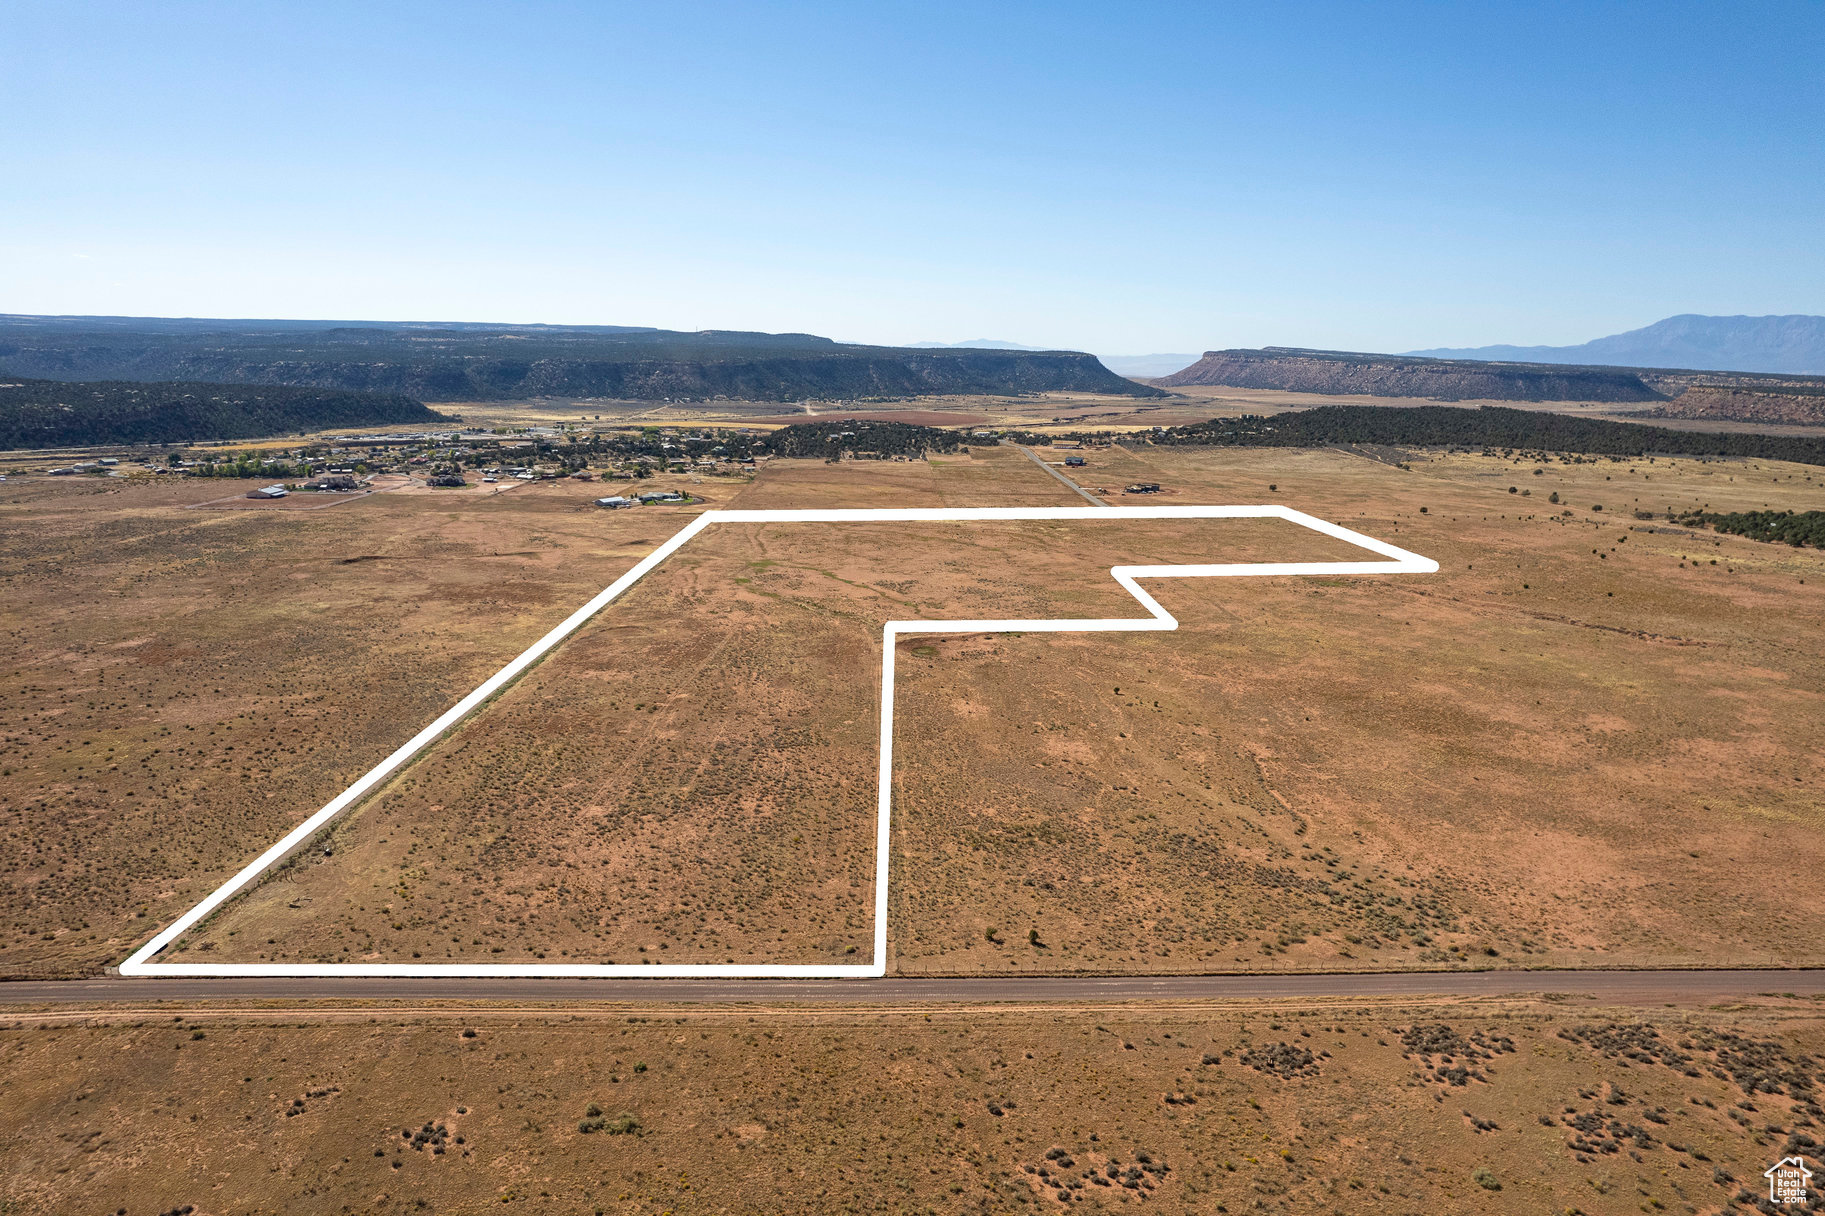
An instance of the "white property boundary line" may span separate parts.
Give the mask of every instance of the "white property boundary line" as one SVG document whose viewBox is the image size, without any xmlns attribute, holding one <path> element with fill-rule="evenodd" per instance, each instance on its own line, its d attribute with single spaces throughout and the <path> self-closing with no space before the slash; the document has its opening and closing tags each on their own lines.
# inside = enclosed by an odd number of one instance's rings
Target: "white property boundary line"
<svg viewBox="0 0 1825 1216">
<path fill-rule="evenodd" d="M 889 844 L 896 639 L 903 634 L 1025 632 L 1176 631 L 1179 622 L 1137 584 L 1138 579 L 1423 573 L 1437 572 L 1436 562 L 1357 532 L 1280 505 L 1106 507 L 1080 508 L 711 510 L 698 517 L 125 960 L 118 970 L 129 977 L 347 977 L 699 977 L 863 978 L 883 976 L 886 972 Z M 157 963 L 152 958 L 505 687 L 692 538 L 714 523 L 805 523 L 1089 521 L 1272 518 L 1283 519 L 1380 555 L 1385 560 L 1113 567 L 1110 574 L 1149 614 L 1140 618 L 887 621 L 884 626 L 877 812 L 873 962 L 853 964 L 371 964 L 365 963 L 251 964 Z"/>
</svg>

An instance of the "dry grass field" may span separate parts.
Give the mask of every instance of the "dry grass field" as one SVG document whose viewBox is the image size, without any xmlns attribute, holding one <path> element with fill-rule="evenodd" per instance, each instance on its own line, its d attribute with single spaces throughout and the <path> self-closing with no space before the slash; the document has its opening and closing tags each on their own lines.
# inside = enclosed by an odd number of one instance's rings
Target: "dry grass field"
<svg viewBox="0 0 1825 1216">
<path fill-rule="evenodd" d="M 1177 634 L 912 638 L 901 658 L 891 962 L 898 973 L 1270 970 L 1816 963 L 1821 909 L 1809 892 L 1766 882 L 1763 856 L 1819 867 L 1820 656 L 1792 639 L 1818 636 L 1818 556 L 1634 521 L 1633 509 L 1809 501 L 1817 484 L 1786 466 L 1600 463 L 1515 466 L 1461 455 L 1396 467 L 1344 453 L 1117 451 L 1094 456 L 1085 481 L 1159 480 L 1171 501 L 1283 500 L 1411 545 L 1445 564 L 1439 576 L 1161 583 L 1154 590 L 1185 625 Z M 1347 549 L 1280 523 L 1190 525 L 1062 525 L 728 529 L 701 538 L 334 835 L 330 856 L 307 856 L 184 943 L 226 961 L 550 960 L 808 962 L 866 958 L 871 888 L 874 706 L 880 621 L 889 618 L 1132 614 L 1105 572 L 1113 563 L 1344 558 Z M 1006 450 L 929 464 L 778 466 L 736 505 L 982 504 L 1069 497 Z"/>
<path fill-rule="evenodd" d="M 683 521 L 664 508 L 614 514 L 588 508 L 589 489 L 571 482 L 529 486 L 486 500 L 384 492 L 322 510 L 275 512 L 184 508 L 221 497 L 235 484 L 15 479 L 0 487 L 0 620 L 9 648 L 0 676 L 0 972 L 12 976 L 94 973 L 155 932 L 623 570 Z"/>
<path fill-rule="evenodd" d="M 1161 971 L 1819 963 L 1823 907 L 1801 875 L 1819 871 L 1825 556 L 1634 519 L 1634 510 L 1819 506 L 1816 470 L 1754 462 L 1512 463 L 1491 457 L 1416 453 L 1406 468 L 1340 452 L 1111 449 L 1072 473 L 1090 487 L 1159 481 L 1165 503 L 1282 501 L 1438 558 L 1436 576 L 1158 582 L 1151 589 L 1184 624 L 1175 634 L 906 638 L 900 660 L 890 968 L 902 973 Z M 1355 554 L 1287 524 L 1235 522 L 1166 529 L 1132 525 L 716 529 L 700 538 L 339 826 L 334 837 L 193 933 L 188 957 L 377 960 L 856 961 L 868 943 L 879 629 L 885 618 L 1134 614 L 1106 568 L 1130 561 L 1317 559 Z M 309 512 L 183 510 L 223 487 L 28 480 L 3 487 L 5 625 L 17 657 L 0 675 L 7 774 L 0 800 L 0 961 L 9 975 L 90 974 L 123 956 L 664 538 L 693 510 L 595 511 L 587 487 L 557 483 L 486 496 L 396 492 Z M 753 482 L 697 486 L 725 506 L 1077 505 L 1082 501 L 1011 448 L 925 462 L 773 463 Z"/>
<path fill-rule="evenodd" d="M 665 427 L 737 426 L 768 429 L 817 417 L 837 418 L 862 417 L 946 427 L 978 426 L 1046 430 L 1088 427 L 1121 430 L 1206 420 L 1225 406 L 1214 394 L 1244 391 L 1192 389 L 1167 398 L 1150 399 L 1078 393 L 1046 393 L 1021 396 L 946 396 L 884 401 L 819 401 L 790 406 L 777 402 L 739 401 L 657 403 L 646 401 L 564 400 L 434 403 L 433 408 L 464 420 L 465 425 L 488 427 L 567 426 L 606 429 L 635 425 Z"/>
<path fill-rule="evenodd" d="M 1166 398 L 1146 399 L 1066 393 L 1035 394 L 1023 397 L 940 397 L 881 402 L 812 402 L 784 410 L 777 402 L 730 401 L 671 403 L 564 400 L 444 403 L 434 408 L 463 418 L 466 424 L 488 427 L 566 426 L 602 430 L 632 425 L 689 427 L 732 426 L 767 429 L 811 418 L 873 418 L 944 427 L 989 427 L 1053 433 L 1087 430 L 1123 432 L 1334 405 L 1368 405 L 1392 408 L 1440 404 L 1434 399 L 1308 393 L 1215 386 L 1179 386 Z M 1664 403 L 1528 402 L 1491 400 L 1453 403 L 1470 407 L 1490 405 L 1639 423 L 1674 429 L 1818 435 L 1819 427 L 1778 423 L 1654 417 L 1653 411 Z"/>
<path fill-rule="evenodd" d="M 1514 462 L 1413 452 L 1406 468 L 1340 452 L 1119 449 L 1090 452 L 1084 485 L 1161 482 L 1163 503 L 1284 502 L 1439 559 L 1436 576 L 1155 582 L 1149 588 L 1183 623 L 1173 634 L 905 638 L 899 680 L 890 971 L 908 974 L 1822 963 L 1820 805 L 1825 555 L 1669 526 L 1666 510 L 1820 506 L 1818 471 L 1755 462 Z M 384 1213 L 1045 1212 L 1717 1213 L 1753 1204 L 1764 1168 L 1787 1152 L 1818 1153 L 1825 1030 L 1817 1002 L 1770 994 L 1738 1005 L 1621 1010 L 1574 998 L 877 1008 L 170 1003 L 150 983 L 141 1008 L 0 1010 L 0 1212 Z M 198 928 L 182 957 L 836 961 L 868 950 L 879 622 L 907 616 L 1132 614 L 1111 563 L 1346 557 L 1346 548 L 1273 520 L 1188 525 L 734 527 L 709 531 L 347 819 L 329 841 Z M 224 486 L 21 479 L 0 486 L 0 623 L 13 647 L 0 673 L 0 962 L 9 976 L 91 974 L 116 961 L 684 523 L 696 508 L 595 511 L 590 487 L 556 482 L 490 495 L 389 492 L 313 511 L 191 510 Z M 915 463 L 771 463 L 754 482 L 693 486 L 726 507 L 1081 505 L 1016 450 Z"/>
<path fill-rule="evenodd" d="M 692 542 L 563 649 L 389 784 L 367 808 L 181 944 L 180 954 L 230 961 L 425 961 L 867 962 L 871 954 L 880 629 L 887 618 L 1133 616 L 1136 607 L 1105 572 L 1120 561 L 1193 562 L 1217 545 L 1235 558 L 1268 560 L 1289 544 L 1307 557 L 1350 557 L 1350 547 L 1276 520 L 1169 525 L 1115 522 L 1075 525 L 899 525 L 722 525 Z M 920 773 L 928 757 L 918 747 L 901 753 L 906 770 Z M 1008 737 L 1011 723 L 973 718 L 991 736 Z"/>
<path fill-rule="evenodd" d="M 1435 576 L 1157 583 L 1152 590 L 1183 625 L 1172 634 L 933 640 L 900 664 L 900 754 L 931 759 L 902 766 L 894 934 L 899 972 L 1649 965 L 1767 965 L 1820 960 L 1825 897 L 1795 876 L 1825 870 L 1819 739 L 1825 726 L 1825 555 L 1633 519 L 1634 509 L 1817 507 L 1825 494 L 1815 470 L 1783 465 L 1616 462 L 1534 465 L 1461 455 L 1412 462 L 1412 472 L 1345 453 L 1143 449 L 1092 456 L 1085 484 L 1159 481 L 1175 502 L 1283 501 L 1440 560 Z"/>
<path fill-rule="evenodd" d="M 185 1007 L 74 1013 L 0 1010 L 0 1210 L 15 1212 L 392 1213 L 503 1211 L 568 1214 L 1147 1211 L 1179 1213 L 1717 1213 L 1764 1192 L 1760 1172 L 1785 1153 L 1817 1151 L 1825 1027 L 1814 1002 L 1770 998 L 1723 1010 L 1659 1008 L 1650 1016 L 1547 999 L 1406 1004 L 1357 1001 L 994 1009 L 621 1008 Z"/>
</svg>

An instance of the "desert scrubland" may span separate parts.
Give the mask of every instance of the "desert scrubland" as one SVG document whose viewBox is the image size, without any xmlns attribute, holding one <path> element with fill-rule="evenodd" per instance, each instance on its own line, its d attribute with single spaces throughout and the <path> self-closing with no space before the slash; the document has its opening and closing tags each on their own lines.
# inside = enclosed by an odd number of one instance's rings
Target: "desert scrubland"
<svg viewBox="0 0 1825 1216">
<path fill-rule="evenodd" d="M 900 970 L 1207 969 L 1790 964 L 1815 959 L 1821 907 L 1801 883 L 1769 880 L 1768 857 L 1803 873 L 1822 866 L 1818 732 L 1825 719 L 1825 668 L 1818 645 L 1825 577 L 1821 554 L 1666 524 L 1669 510 L 1816 507 L 1823 488 L 1811 468 L 1755 462 L 1530 462 L 1459 453 L 1395 466 L 1340 453 L 1137 449 L 1098 454 L 1073 475 L 1090 485 L 1159 481 L 1171 502 L 1283 501 L 1438 559 L 1437 575 L 1159 582 L 1149 588 L 1183 625 L 1172 634 L 932 639 L 900 664 L 902 755 L 932 758 L 903 768 L 894 933 Z"/>
<path fill-rule="evenodd" d="M 934 974 L 1817 963 L 1821 907 L 1804 886 L 1768 878 L 1819 869 L 1820 554 L 1666 524 L 1669 510 L 1816 506 L 1815 470 L 1764 461 L 1564 460 L 1411 452 L 1403 466 L 1344 452 L 1135 448 L 1095 449 L 1072 475 L 1113 502 L 1283 502 L 1438 559 L 1437 575 L 1160 581 L 1149 588 L 1183 623 L 1173 634 L 905 637 L 900 646 L 889 970 Z M 1115 563 L 1356 557 L 1348 547 L 1276 520 L 1185 524 L 725 526 L 704 534 L 338 825 L 328 838 L 190 933 L 175 954 L 232 961 L 865 961 L 870 951 L 880 628 L 884 619 L 1139 614 L 1106 572 Z M 191 510 L 206 488 L 36 481 L 8 486 L 8 763 L 2 956 L 13 975 L 95 973 L 156 931 L 687 520 L 697 507 L 598 512 L 586 487 L 558 483 L 491 495 L 389 492 L 309 513 Z M 773 462 L 755 479 L 696 487 L 716 507 L 1081 505 L 1019 452 L 1006 447 L 925 462 Z M 1161 496 L 1123 496 L 1132 481 L 1159 482 Z"/>
<path fill-rule="evenodd" d="M 164 1007 L 0 1012 L 0 1201 L 16 1211 L 262 1213 L 481 1211 L 572 1213 L 1162 1211 L 1166 1212 L 1715 1213 L 1766 1192 L 1760 1172 L 1787 1152 L 1811 1153 L 1825 1118 L 1818 1103 L 1825 1033 L 1815 1002 L 1767 997 L 1726 1009 L 1617 1010 L 1564 999 L 1395 1003 L 1353 1001 L 1081 1007 L 825 1009 L 752 1007 L 420 1008 L 381 1002 L 339 1007 Z"/>
<path fill-rule="evenodd" d="M 0 781 L 0 968 L 12 976 L 95 973 L 175 917 L 627 567 L 683 521 L 609 516 L 587 508 L 589 488 L 561 482 L 483 498 L 381 493 L 313 510 L 264 511 L 189 507 L 238 493 L 234 484 L 16 479 L 0 488 L 0 614 L 10 651 L 0 670 L 4 781 Z"/>
<path fill-rule="evenodd" d="M 1438 559 L 1436 575 L 1157 581 L 1147 587 L 1183 624 L 1164 634 L 909 636 L 900 642 L 888 970 L 893 974 L 1121 973 L 1818 964 L 1820 652 L 1822 555 L 1668 523 L 1670 511 L 1817 507 L 1818 472 L 1771 462 L 1523 459 L 1468 453 L 1127 448 L 1091 449 L 1071 475 L 1112 502 L 1286 503 Z M 880 1006 L 164 1001 L 150 980 L 141 1000 L 0 1009 L 0 1209 L 142 1213 L 515 1211 L 619 1213 L 1052 1210 L 1715 1213 L 1753 1202 L 1772 1161 L 1817 1149 L 1824 1027 L 1803 985 L 1772 971 L 1764 995 L 1734 1004 L 1621 1009 L 1574 997 Z M 195 928 L 173 957 L 225 961 L 857 961 L 870 951 L 880 623 L 914 617 L 1138 614 L 1106 572 L 1113 563 L 1354 558 L 1349 548 L 1279 521 L 712 528 L 345 818 L 321 843 Z M 597 488 L 562 482 L 487 492 L 382 491 L 324 509 L 242 510 L 217 486 L 22 479 L 0 488 L 5 600 L 0 956 L 10 977 L 94 975 L 128 953 L 703 508 L 594 509 Z M 1082 505 L 1020 452 L 1005 447 L 923 462 L 785 462 L 691 487 L 710 507 Z"/>
</svg>

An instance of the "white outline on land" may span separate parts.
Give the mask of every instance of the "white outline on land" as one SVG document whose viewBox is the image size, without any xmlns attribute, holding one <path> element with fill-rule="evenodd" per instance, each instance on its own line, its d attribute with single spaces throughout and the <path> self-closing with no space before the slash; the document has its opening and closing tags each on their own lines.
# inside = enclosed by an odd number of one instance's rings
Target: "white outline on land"
<svg viewBox="0 0 1825 1216">
<path fill-rule="evenodd" d="M 867 978 L 885 975 L 887 958 L 888 877 L 896 638 L 908 634 L 1027 632 L 1124 632 L 1177 630 L 1179 622 L 1136 582 L 1141 579 L 1434 573 L 1438 563 L 1393 545 L 1284 506 L 1109 506 L 1055 508 L 714 510 L 702 514 L 125 960 L 118 969 L 123 976 L 239 977 L 590 977 Z M 1115 566 L 1109 573 L 1148 612 L 1146 617 L 1093 619 L 891 620 L 884 625 L 877 810 L 873 961 L 853 964 L 621 964 L 157 963 L 149 960 L 462 721 L 705 528 L 715 523 L 954 523 L 1024 521 L 1097 521 L 1280 518 L 1380 555 L 1385 560 L 1191 565 Z"/>
</svg>

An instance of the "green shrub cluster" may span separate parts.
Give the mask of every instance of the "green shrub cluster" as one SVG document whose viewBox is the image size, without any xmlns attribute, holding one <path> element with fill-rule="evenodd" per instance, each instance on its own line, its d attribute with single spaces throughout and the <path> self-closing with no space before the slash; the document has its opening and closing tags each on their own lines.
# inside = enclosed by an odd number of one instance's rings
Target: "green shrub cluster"
<svg viewBox="0 0 1825 1216">
<path fill-rule="evenodd" d="M 1813 510 L 1804 512 L 1763 510 L 1759 511 L 1724 513 L 1695 512 L 1674 518 L 1676 522 L 1692 526 L 1709 525 L 1719 532 L 1743 536 L 1762 541 L 1783 543 L 1798 547 L 1825 548 L 1825 511 Z"/>
</svg>

